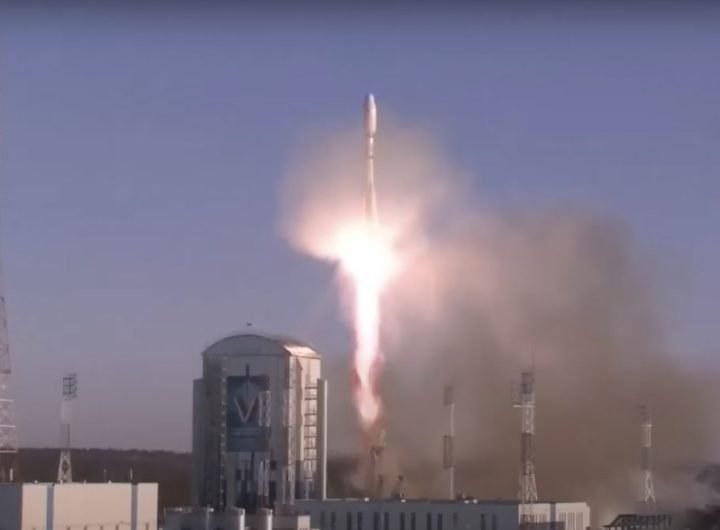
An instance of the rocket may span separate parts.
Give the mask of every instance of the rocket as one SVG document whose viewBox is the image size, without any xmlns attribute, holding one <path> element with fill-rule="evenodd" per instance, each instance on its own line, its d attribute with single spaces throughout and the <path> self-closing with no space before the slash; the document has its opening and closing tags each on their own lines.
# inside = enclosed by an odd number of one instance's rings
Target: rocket
<svg viewBox="0 0 720 530">
<path fill-rule="evenodd" d="M 374 141 L 377 130 L 377 110 L 374 97 L 371 93 L 365 98 L 364 111 L 365 132 L 366 148 L 366 167 L 365 200 L 365 212 L 368 223 L 372 226 L 376 225 L 378 221 L 378 217 L 375 186 L 374 163 Z"/>
</svg>

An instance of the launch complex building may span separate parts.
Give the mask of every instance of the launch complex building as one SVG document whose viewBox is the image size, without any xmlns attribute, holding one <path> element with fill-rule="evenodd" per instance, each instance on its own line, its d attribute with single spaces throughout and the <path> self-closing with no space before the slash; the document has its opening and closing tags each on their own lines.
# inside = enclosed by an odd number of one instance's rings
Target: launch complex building
<svg viewBox="0 0 720 530">
<path fill-rule="evenodd" d="M 202 354 L 203 374 L 193 385 L 193 507 L 166 510 L 164 530 L 242 530 L 247 527 L 262 530 L 278 529 L 363 530 L 518 530 L 521 525 L 524 508 L 520 500 L 415 499 L 391 498 L 328 499 L 326 495 L 327 453 L 327 412 L 328 384 L 322 377 L 322 356 L 303 341 L 283 337 L 244 334 L 227 337 L 208 347 Z M 590 508 L 585 502 L 535 502 L 532 506 L 533 527 L 562 530 L 584 530 L 590 525 Z"/>
</svg>

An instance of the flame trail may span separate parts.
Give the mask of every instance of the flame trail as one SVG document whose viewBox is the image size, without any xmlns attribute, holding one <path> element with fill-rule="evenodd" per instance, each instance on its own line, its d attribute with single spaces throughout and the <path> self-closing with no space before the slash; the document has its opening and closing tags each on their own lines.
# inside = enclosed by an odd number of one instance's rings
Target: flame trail
<svg viewBox="0 0 720 530">
<path fill-rule="evenodd" d="M 381 413 L 382 405 L 377 385 L 377 375 L 382 362 L 380 345 L 381 309 L 382 295 L 390 279 L 397 268 L 398 261 L 392 247 L 392 240 L 378 228 L 364 223 L 345 231 L 340 238 L 339 257 L 342 272 L 352 291 L 353 301 L 354 339 L 355 343 L 354 360 L 355 383 L 354 397 L 362 425 L 366 430 L 371 428 L 377 421 Z"/>
</svg>

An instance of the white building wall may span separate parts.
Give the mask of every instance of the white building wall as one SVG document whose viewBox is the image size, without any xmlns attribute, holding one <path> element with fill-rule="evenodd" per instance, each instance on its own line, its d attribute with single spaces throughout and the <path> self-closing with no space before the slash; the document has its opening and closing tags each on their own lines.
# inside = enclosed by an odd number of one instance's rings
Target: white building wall
<svg viewBox="0 0 720 530">
<path fill-rule="evenodd" d="M 557 512 L 557 520 L 563 522 L 565 530 L 586 530 L 590 525 L 590 507 L 585 503 L 557 503 L 555 507 Z"/>
<path fill-rule="evenodd" d="M 157 530 L 157 484 L 87 484 L 83 483 L 55 484 L 25 484 L 15 483 L 0 485 L 0 530 L 46 530 L 50 527 L 54 530 L 76 529 L 93 530 Z M 133 489 L 137 496 L 133 503 Z"/>
<path fill-rule="evenodd" d="M 158 526 L 157 523 L 159 495 L 159 488 L 157 483 L 140 483 L 135 485 L 137 493 L 137 507 L 136 512 L 137 530 L 157 530 Z"/>
<path fill-rule="evenodd" d="M 73 529 L 83 525 L 103 526 L 103 530 L 130 530 L 132 501 L 130 485 L 122 484 L 60 484 L 49 486 L 48 494 L 53 496 L 53 527 L 58 529 L 69 528 Z"/>
</svg>

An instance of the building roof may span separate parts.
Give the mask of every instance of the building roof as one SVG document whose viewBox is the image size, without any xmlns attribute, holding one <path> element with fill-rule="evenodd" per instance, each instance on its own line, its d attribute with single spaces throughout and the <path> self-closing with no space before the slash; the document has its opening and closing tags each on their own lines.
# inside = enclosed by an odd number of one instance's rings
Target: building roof
<svg viewBox="0 0 720 530">
<path fill-rule="evenodd" d="M 216 342 L 204 350 L 202 354 L 203 358 L 210 358 L 261 355 L 312 357 L 319 358 L 319 353 L 306 343 L 286 336 L 274 335 L 264 335 L 249 333 L 229 336 Z"/>
<path fill-rule="evenodd" d="M 476 504 L 485 505 L 518 505 L 521 503 L 516 499 L 486 499 L 464 498 L 452 499 L 424 498 L 412 498 L 400 499 L 388 497 L 384 498 L 362 498 L 329 498 L 321 500 L 315 499 L 297 499 L 296 502 L 300 504 L 309 503 L 348 503 L 393 504 L 399 503 L 406 504 L 427 504 L 460 505 Z M 579 504 L 586 505 L 585 501 L 550 501 L 542 500 L 536 502 L 537 505 L 556 505 Z"/>
</svg>

